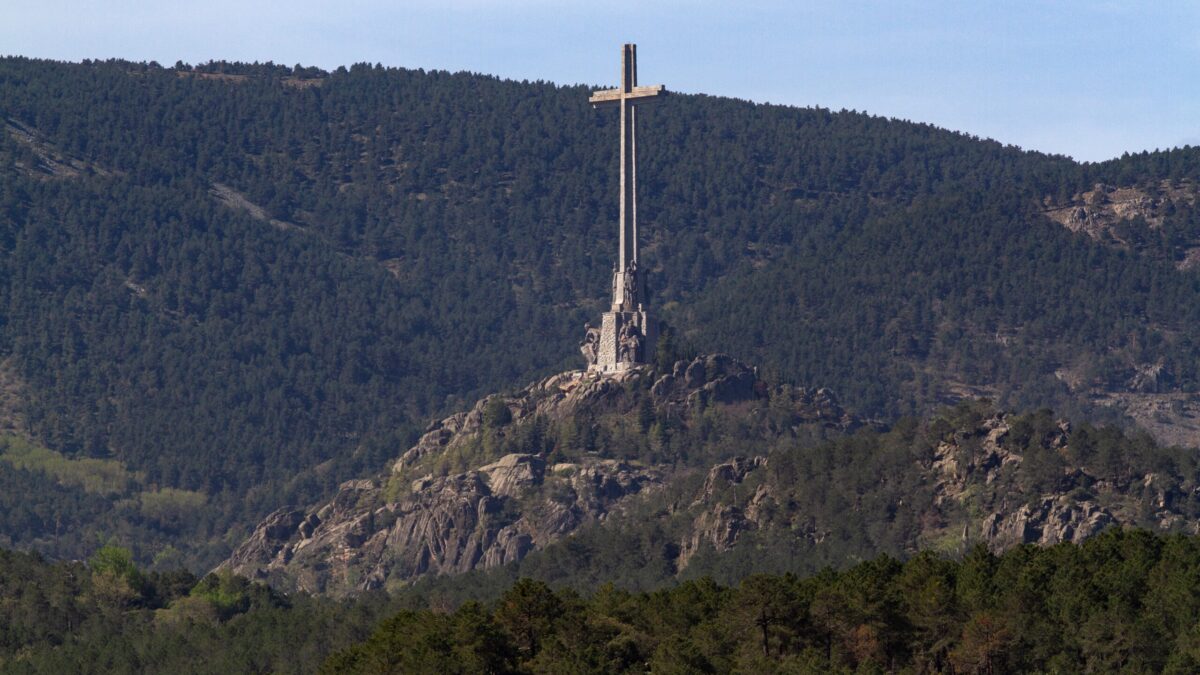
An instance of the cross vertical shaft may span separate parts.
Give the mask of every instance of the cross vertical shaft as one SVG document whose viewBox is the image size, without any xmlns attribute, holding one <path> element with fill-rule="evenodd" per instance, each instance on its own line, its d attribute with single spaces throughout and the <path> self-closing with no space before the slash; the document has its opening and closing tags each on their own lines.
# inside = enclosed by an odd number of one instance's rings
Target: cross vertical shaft
<svg viewBox="0 0 1200 675">
<path fill-rule="evenodd" d="M 621 103 L 620 120 L 621 141 L 620 152 L 620 190 L 619 241 L 618 271 L 628 270 L 629 262 L 637 262 L 636 202 L 636 114 L 633 100 L 628 96 L 636 85 L 637 74 L 636 57 L 636 45 L 624 44 L 622 56 L 622 74 L 621 91 L 624 96 Z"/>
<path fill-rule="evenodd" d="M 589 100 L 596 107 L 614 104 L 620 106 L 620 144 L 619 247 L 613 287 L 613 311 L 635 311 L 639 302 L 627 302 L 631 297 L 626 289 L 633 288 L 633 297 L 640 296 L 641 281 L 637 273 L 638 257 L 638 231 L 636 201 L 636 124 L 637 106 L 657 99 L 667 93 L 662 85 L 637 86 L 636 44 L 625 44 L 622 49 L 620 86 L 615 89 L 596 91 Z"/>
</svg>

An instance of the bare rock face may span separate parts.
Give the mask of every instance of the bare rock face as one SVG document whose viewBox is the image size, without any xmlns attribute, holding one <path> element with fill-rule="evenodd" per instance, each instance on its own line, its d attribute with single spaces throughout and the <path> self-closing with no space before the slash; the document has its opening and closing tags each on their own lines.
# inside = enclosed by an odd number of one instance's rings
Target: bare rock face
<svg viewBox="0 0 1200 675">
<path fill-rule="evenodd" d="M 670 373 L 664 374 L 656 380 L 651 390 L 655 397 L 675 404 L 702 405 L 713 402 L 732 403 L 754 399 L 766 393 L 760 386 L 755 370 L 725 354 L 713 354 L 675 363 Z"/>
<path fill-rule="evenodd" d="M 550 472 L 541 458 L 528 455 L 509 455 L 496 462 L 465 473 L 414 480 L 409 494 L 388 500 L 383 486 L 373 481 L 346 482 L 331 501 L 313 510 L 283 509 L 270 515 L 221 567 L 252 578 L 266 579 L 284 588 L 339 595 L 382 586 L 389 579 L 407 579 L 425 574 L 450 574 L 502 565 L 522 559 L 530 551 L 566 535 L 587 522 L 602 519 L 625 498 L 662 484 L 662 476 L 656 470 L 610 459 L 555 465 Z"/>
<path fill-rule="evenodd" d="M 771 498 L 771 490 L 765 485 L 760 485 L 754 496 L 745 506 L 725 502 L 721 496 L 730 486 L 743 484 L 748 474 L 766 465 L 766 457 L 736 457 L 731 460 L 714 466 L 709 470 L 702 488 L 691 506 L 701 511 L 695 518 L 690 531 L 680 543 L 680 551 L 677 564 L 680 569 L 686 567 L 691 558 L 704 546 L 709 546 L 719 553 L 732 549 L 742 532 L 758 529 L 761 503 Z"/>
<path fill-rule="evenodd" d="M 1026 543 L 1049 545 L 1065 542 L 1078 543 L 1117 523 L 1113 515 L 1090 500 L 1077 501 L 1064 496 L 1047 496 L 1035 504 L 1022 506 L 1014 512 L 1006 514 L 992 513 L 982 522 L 982 535 L 992 549 L 999 550 Z"/>
<path fill-rule="evenodd" d="M 1157 362 L 1150 364 L 1142 364 L 1135 367 L 1134 373 L 1129 379 L 1126 385 L 1130 391 L 1142 393 L 1159 393 L 1170 389 L 1174 383 L 1174 379 L 1169 369 L 1165 365 L 1161 357 Z"/>
<path fill-rule="evenodd" d="M 1092 190 L 1076 194 L 1068 203 L 1049 206 L 1043 213 L 1072 231 L 1082 232 L 1098 240 L 1115 240 L 1123 244 L 1114 229 L 1118 222 L 1139 218 L 1152 228 L 1161 226 L 1166 208 L 1176 204 L 1194 204 L 1196 197 L 1195 187 L 1189 182 L 1175 183 L 1164 181 L 1159 185 L 1142 188 L 1130 187 L 1120 187 L 1098 183 L 1094 185 Z"/>
<path fill-rule="evenodd" d="M 986 486 L 994 483 L 1005 470 L 1016 470 L 1023 458 L 1002 444 L 1011 429 L 1007 414 L 999 413 L 984 421 L 977 429 L 956 431 L 952 439 L 939 443 L 934 449 L 931 467 L 938 479 L 935 503 L 940 504 L 949 499 L 961 499 L 969 483 L 982 481 Z M 1062 440 L 1056 439 L 1054 443 L 1065 444 L 1065 430 Z"/>
<path fill-rule="evenodd" d="M 1180 181 L 1164 180 L 1155 185 L 1121 187 L 1097 183 L 1091 190 L 1075 194 L 1070 200 L 1060 202 L 1050 198 L 1045 198 L 1043 214 L 1071 231 L 1083 233 L 1097 241 L 1124 248 L 1136 250 L 1135 241 L 1131 241 L 1132 228 L 1146 228 L 1153 230 L 1161 228 L 1166 217 L 1177 208 L 1194 208 L 1200 191 L 1194 181 L 1186 179 Z M 1173 243 L 1177 250 L 1172 251 L 1180 269 L 1192 269 L 1200 262 L 1200 241 L 1184 239 Z"/>
<path fill-rule="evenodd" d="M 235 555 L 248 560 L 273 557 L 299 530 L 307 515 L 304 510 L 290 507 L 285 507 L 270 514 L 260 523 L 252 534 L 239 548 Z"/>
<path fill-rule="evenodd" d="M 479 472 L 486 475 L 488 484 L 492 494 L 499 496 L 515 497 L 532 487 L 541 483 L 545 468 L 545 461 L 536 455 L 510 454 L 502 457 L 499 461 L 479 468 Z"/>
<path fill-rule="evenodd" d="M 731 485 L 741 484 L 745 479 L 748 473 L 766 465 L 767 458 L 758 456 L 752 458 L 736 457 L 728 461 L 714 466 L 709 470 L 703 488 L 694 503 L 711 503 L 716 497 L 720 491 Z"/>
<path fill-rule="evenodd" d="M 695 554 L 704 546 L 709 546 L 717 552 L 725 552 L 732 548 L 742 533 L 755 528 L 756 524 L 746 518 L 742 509 L 735 505 L 719 504 L 702 512 L 694 521 L 692 531 L 681 543 L 678 565 L 680 569 L 684 568 Z"/>
</svg>

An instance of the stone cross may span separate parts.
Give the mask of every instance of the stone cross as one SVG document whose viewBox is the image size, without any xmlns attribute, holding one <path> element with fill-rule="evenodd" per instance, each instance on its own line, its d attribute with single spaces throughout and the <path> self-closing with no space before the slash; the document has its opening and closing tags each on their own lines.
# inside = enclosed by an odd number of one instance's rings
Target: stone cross
<svg viewBox="0 0 1200 675">
<path fill-rule="evenodd" d="M 614 311 L 633 311 L 636 307 L 616 307 L 624 301 L 623 290 L 631 281 L 639 286 L 638 280 L 624 278 L 631 265 L 636 269 L 638 262 L 638 234 L 636 214 L 636 104 L 652 102 L 667 93 L 663 85 L 637 86 L 636 44 L 624 44 L 622 52 L 621 84 L 619 88 L 593 92 L 589 100 L 593 107 L 619 106 L 621 142 L 620 151 L 619 249 L 613 299 Z"/>
<path fill-rule="evenodd" d="M 604 374 L 620 373 L 652 360 L 657 328 L 644 306 L 643 276 L 638 267 L 638 232 L 636 216 L 636 144 L 635 139 L 636 105 L 652 101 L 667 93 L 662 85 L 637 87 L 636 45 L 626 43 L 623 47 L 621 84 L 619 88 L 594 92 L 588 100 L 596 107 L 617 105 L 620 111 L 620 192 L 619 251 L 613 277 L 611 311 L 603 313 L 599 329 L 585 324 L 585 338 L 580 348 L 588 364 L 588 371 Z"/>
</svg>

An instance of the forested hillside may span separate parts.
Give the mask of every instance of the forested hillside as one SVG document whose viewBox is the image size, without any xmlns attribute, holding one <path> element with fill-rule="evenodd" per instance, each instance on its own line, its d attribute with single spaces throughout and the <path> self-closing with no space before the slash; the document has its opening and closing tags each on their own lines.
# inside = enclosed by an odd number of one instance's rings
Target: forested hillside
<svg viewBox="0 0 1200 675">
<path fill-rule="evenodd" d="M 284 504 L 314 502 L 346 478 L 375 471 L 414 440 L 429 418 L 491 392 L 576 364 L 581 326 L 602 308 L 615 241 L 616 118 L 587 107 L 587 88 L 363 65 L 331 72 L 264 65 L 161 66 L 114 61 L 66 64 L 7 57 L 0 61 L 0 340 L 3 421 L 12 433 L 60 456 L 53 464 L 99 458 L 130 475 L 119 491 L 73 487 L 44 465 L 9 461 L 29 479 L 3 474 L 23 517 L 0 519 L 9 543 L 79 558 L 117 534 L 146 562 L 172 544 L 171 556 L 198 568 L 219 560 L 259 517 Z M 922 125 L 848 112 L 768 106 L 705 96 L 674 96 L 642 115 L 640 205 L 653 305 L 697 349 L 733 352 L 785 381 L 832 387 L 851 411 L 888 420 L 967 394 L 987 392 L 1003 403 L 1051 404 L 1070 414 L 1093 415 L 1088 391 L 1071 389 L 1056 373 L 1068 369 L 1092 386 L 1121 392 L 1148 363 L 1160 369 L 1152 391 L 1191 392 L 1197 387 L 1198 278 L 1176 266 L 1174 243 L 1152 255 L 1069 231 L 1043 214 L 1047 202 L 1066 204 L 1095 183 L 1147 185 L 1200 180 L 1200 152 L 1189 149 L 1085 166 Z M 1196 211 L 1182 206 L 1163 216 L 1173 243 L 1200 240 Z"/>
</svg>

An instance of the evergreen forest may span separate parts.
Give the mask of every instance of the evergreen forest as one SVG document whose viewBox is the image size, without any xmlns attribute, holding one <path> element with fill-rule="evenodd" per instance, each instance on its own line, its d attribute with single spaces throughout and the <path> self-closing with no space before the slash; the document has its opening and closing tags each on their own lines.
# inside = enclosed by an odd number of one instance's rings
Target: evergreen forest
<svg viewBox="0 0 1200 675">
<path fill-rule="evenodd" d="M 0 553 L 0 673 L 103 672 L 155 673 L 306 672 L 343 673 L 687 673 L 1078 672 L 1193 673 L 1200 665 L 1200 538 L 1111 530 L 1080 545 L 1022 546 L 996 556 L 980 546 L 954 560 L 926 552 L 902 561 L 886 556 L 810 576 L 752 574 L 731 587 L 703 577 L 651 592 L 631 592 L 609 584 L 584 593 L 527 578 L 496 588 L 488 599 L 448 606 L 434 596 L 365 596 L 353 602 L 279 594 L 238 577 L 141 572 L 124 549 L 104 546 L 88 563 L 51 563 L 31 554 Z"/>
</svg>

